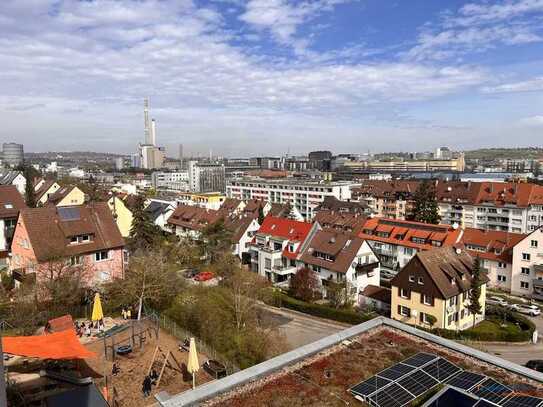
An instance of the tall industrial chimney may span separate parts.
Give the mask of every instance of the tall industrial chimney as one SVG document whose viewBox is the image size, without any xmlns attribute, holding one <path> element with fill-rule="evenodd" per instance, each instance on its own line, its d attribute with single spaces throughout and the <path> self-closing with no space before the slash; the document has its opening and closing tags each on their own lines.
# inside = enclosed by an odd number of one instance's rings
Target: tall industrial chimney
<svg viewBox="0 0 543 407">
<path fill-rule="evenodd" d="M 151 144 L 150 141 L 150 137 L 149 116 L 149 99 L 145 97 L 144 102 L 144 143 L 147 144 Z"/>
</svg>

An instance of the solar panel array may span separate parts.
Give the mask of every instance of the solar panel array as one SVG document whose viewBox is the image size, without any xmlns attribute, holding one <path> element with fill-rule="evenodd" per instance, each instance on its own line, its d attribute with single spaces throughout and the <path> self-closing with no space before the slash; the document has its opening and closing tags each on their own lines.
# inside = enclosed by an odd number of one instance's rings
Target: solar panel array
<svg viewBox="0 0 543 407">
<path fill-rule="evenodd" d="M 80 212 L 79 208 L 73 207 L 58 207 L 57 210 L 59 216 L 63 221 L 78 220 L 80 219 Z"/>
<path fill-rule="evenodd" d="M 404 407 L 440 383 L 466 391 L 480 398 L 474 406 L 481 407 L 489 406 L 516 407 L 543 407 L 543 399 L 521 394 L 491 378 L 481 374 L 465 371 L 442 357 L 427 353 L 419 353 L 382 371 L 349 389 L 354 396 L 375 407 Z"/>
</svg>

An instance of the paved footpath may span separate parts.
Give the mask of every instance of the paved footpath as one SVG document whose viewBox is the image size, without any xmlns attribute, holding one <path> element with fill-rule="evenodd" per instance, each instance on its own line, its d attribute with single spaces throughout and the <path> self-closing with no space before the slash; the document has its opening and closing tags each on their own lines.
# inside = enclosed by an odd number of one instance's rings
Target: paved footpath
<svg viewBox="0 0 543 407">
<path fill-rule="evenodd" d="M 278 325 L 280 330 L 285 334 L 289 349 L 293 349 L 307 344 L 332 334 L 336 333 L 349 327 L 350 325 L 315 317 L 295 311 L 290 310 L 283 308 L 278 308 L 267 306 L 262 306 L 269 312 L 268 316 Z"/>
</svg>

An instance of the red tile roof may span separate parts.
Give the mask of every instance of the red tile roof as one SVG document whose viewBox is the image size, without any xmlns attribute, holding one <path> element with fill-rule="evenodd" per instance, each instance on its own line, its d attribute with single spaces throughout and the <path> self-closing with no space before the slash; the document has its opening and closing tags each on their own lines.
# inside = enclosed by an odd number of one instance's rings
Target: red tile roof
<svg viewBox="0 0 543 407">
<path fill-rule="evenodd" d="M 302 222 L 289 219 L 270 216 L 267 216 L 264 220 L 258 232 L 260 234 L 264 234 L 285 239 L 294 242 L 300 242 L 304 241 L 312 226 L 311 223 Z"/>
<path fill-rule="evenodd" d="M 17 217 L 20 209 L 26 208 L 25 201 L 17 189 L 14 185 L 0 185 L 0 219 L 13 218 Z"/>
<path fill-rule="evenodd" d="M 526 234 L 512 233 L 500 231 L 488 231 L 472 228 L 465 228 L 461 241 L 466 246 L 466 250 L 473 256 L 477 256 L 483 259 L 507 262 L 512 262 L 512 255 L 513 247 L 526 237 Z M 476 246 L 485 251 L 470 249 L 469 246 Z"/>
<path fill-rule="evenodd" d="M 362 227 L 359 237 L 368 240 L 377 241 L 390 244 L 414 248 L 421 250 L 428 250 L 436 247 L 432 245 L 432 241 L 439 241 L 444 246 L 451 246 L 456 243 L 461 233 L 461 229 L 455 229 L 449 225 L 432 225 L 423 223 L 383 218 L 369 218 Z M 420 239 L 425 239 L 426 243 L 417 243 L 410 240 L 414 237 Z M 380 236 L 375 234 L 374 230 L 384 233 L 388 233 L 388 237 Z"/>
</svg>

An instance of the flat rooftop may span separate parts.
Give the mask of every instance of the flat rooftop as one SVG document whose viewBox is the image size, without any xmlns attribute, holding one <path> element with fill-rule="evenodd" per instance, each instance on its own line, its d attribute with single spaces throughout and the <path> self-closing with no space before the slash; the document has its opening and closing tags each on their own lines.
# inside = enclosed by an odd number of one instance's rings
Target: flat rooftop
<svg viewBox="0 0 543 407">
<path fill-rule="evenodd" d="M 543 374 L 537 372 L 463 345 L 450 341 L 386 318 L 380 317 L 302 347 L 225 378 L 175 396 L 160 394 L 157 398 L 160 404 L 167 407 L 196 405 L 207 406 L 289 406 L 321 406 L 370 405 L 351 394 L 349 389 L 384 370 L 422 352 L 443 358 L 463 370 L 483 375 L 506 385 L 515 392 L 527 396 L 543 397 Z M 429 391 L 416 398 L 417 403 L 432 396 Z M 436 386 L 432 389 L 434 395 L 443 385 Z M 392 402 L 391 406 L 407 405 Z"/>
<path fill-rule="evenodd" d="M 280 185 L 309 186 L 330 187 L 339 186 L 345 186 L 360 185 L 360 182 L 346 181 L 318 181 L 312 180 L 290 179 L 284 179 L 276 180 L 253 178 L 241 178 L 237 179 L 232 179 L 227 181 L 227 184 L 230 185 L 238 183 L 245 184 L 259 184 Z"/>
</svg>

